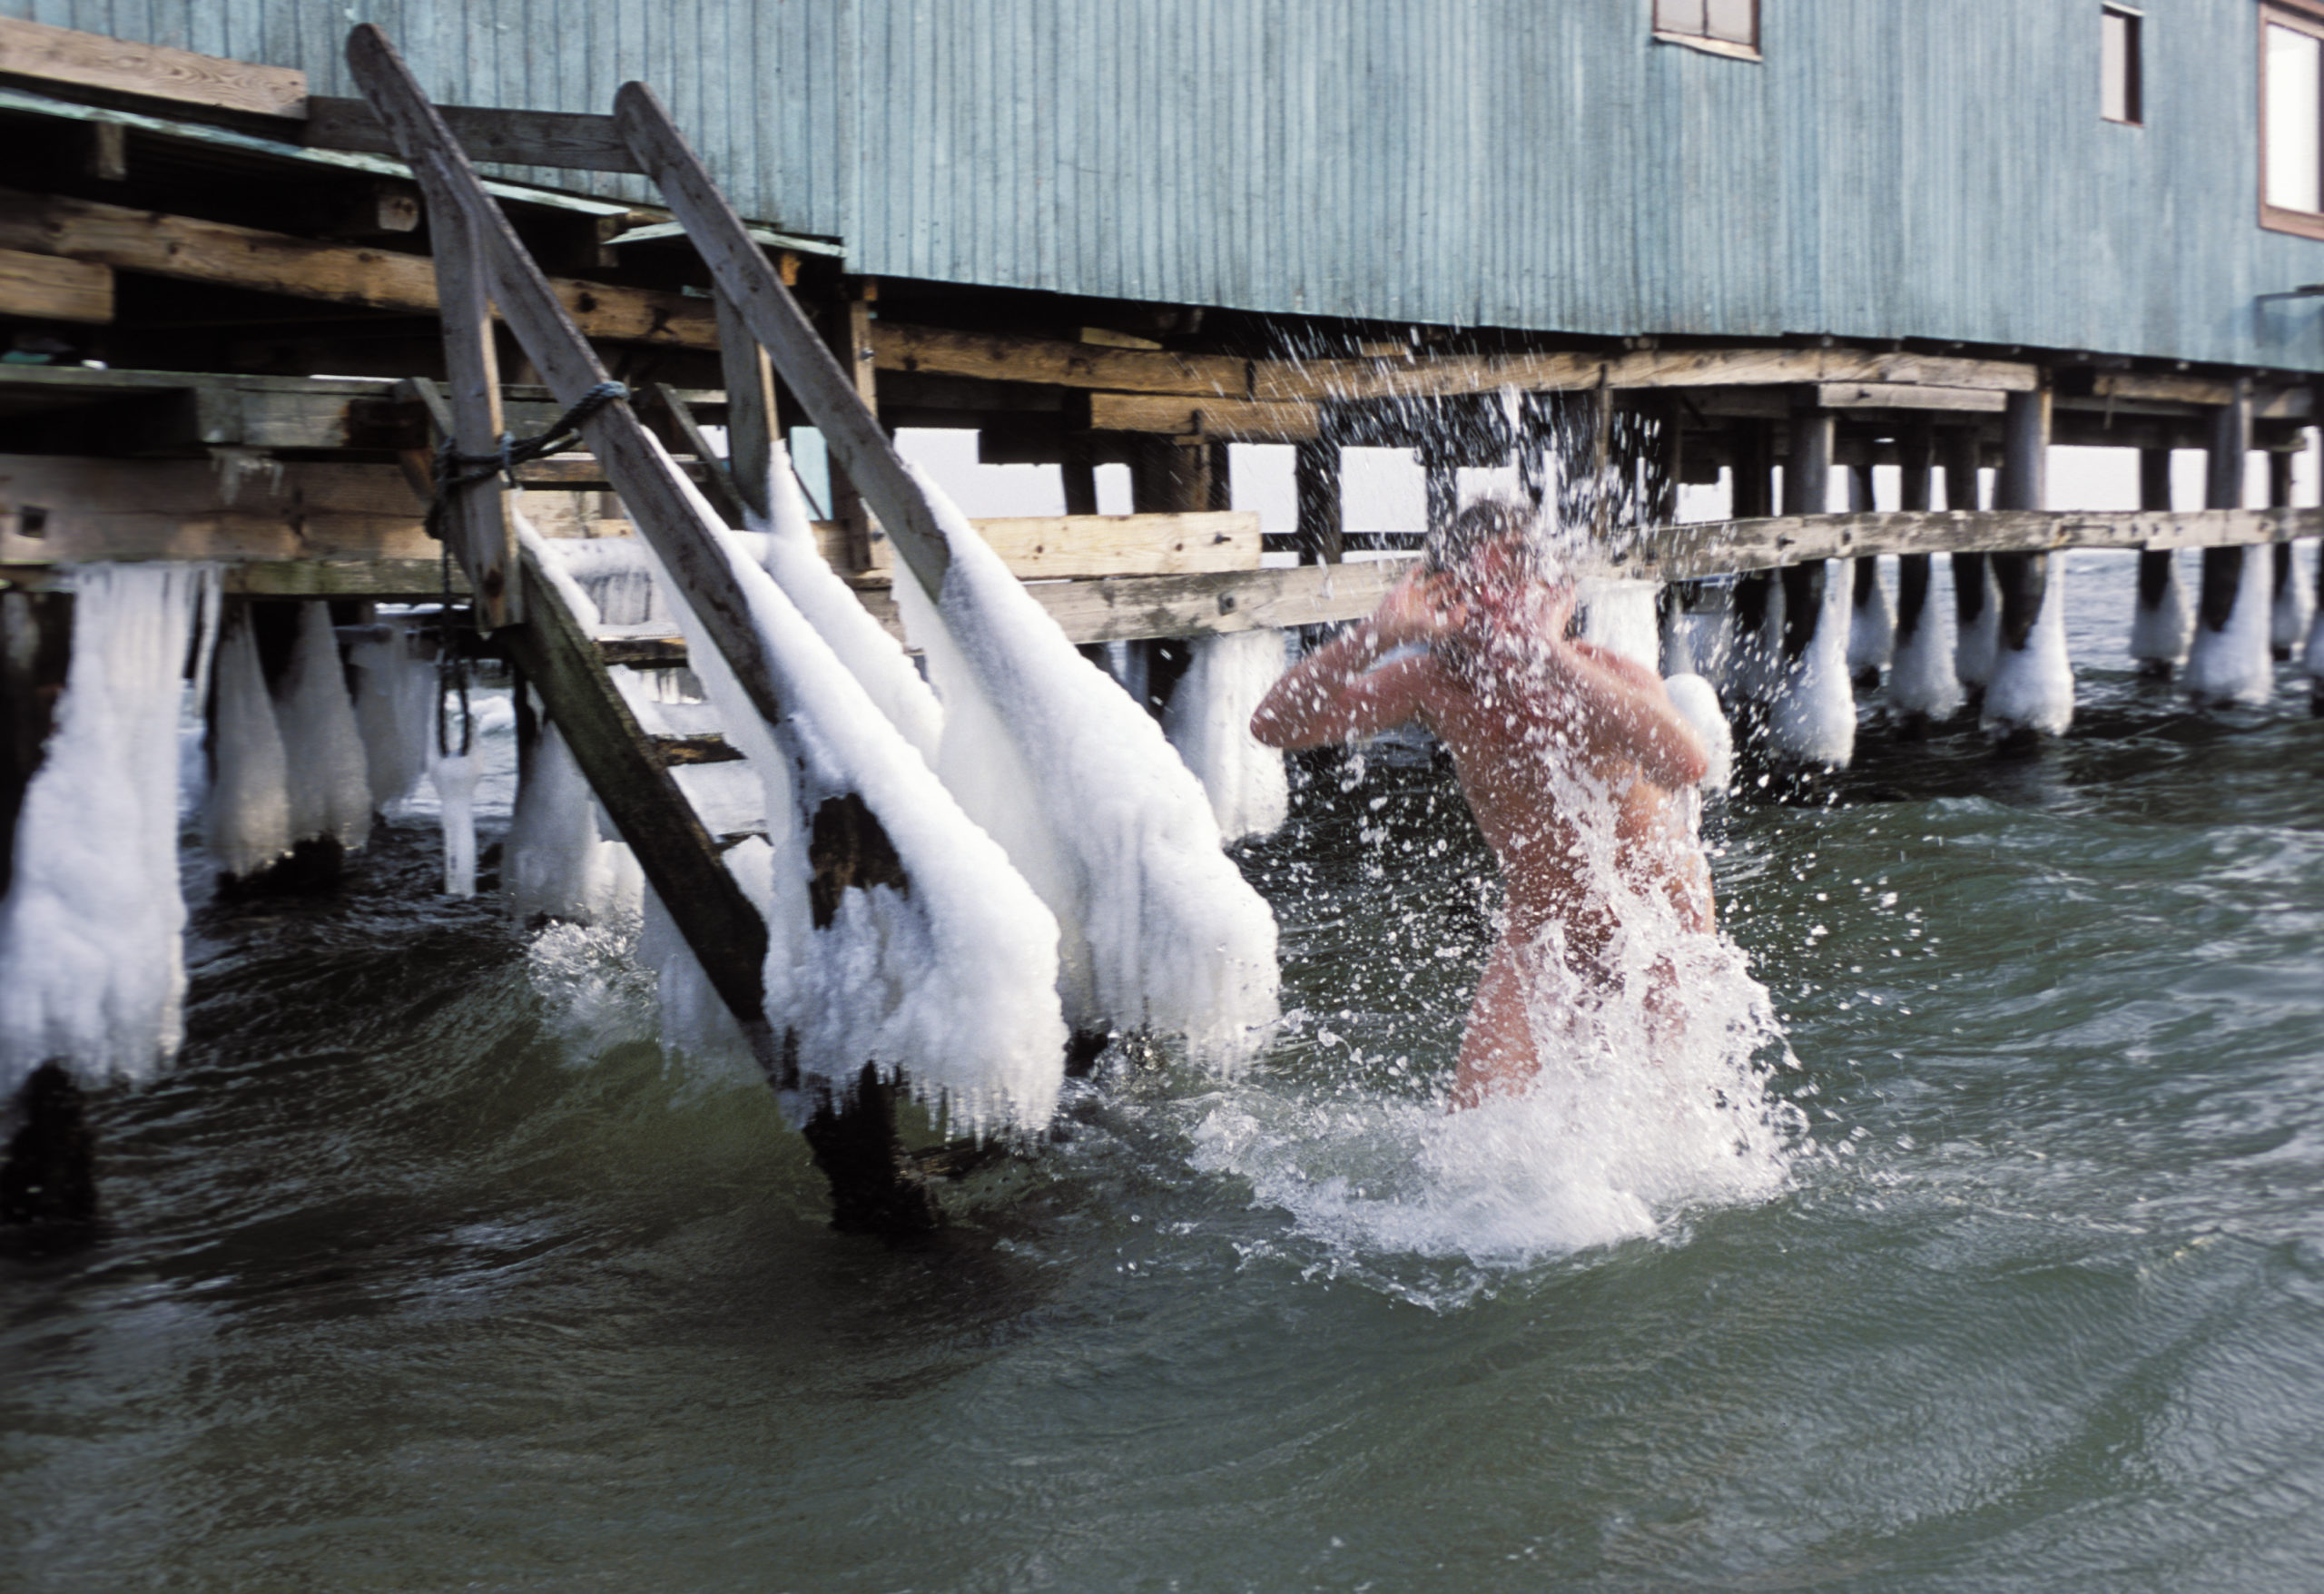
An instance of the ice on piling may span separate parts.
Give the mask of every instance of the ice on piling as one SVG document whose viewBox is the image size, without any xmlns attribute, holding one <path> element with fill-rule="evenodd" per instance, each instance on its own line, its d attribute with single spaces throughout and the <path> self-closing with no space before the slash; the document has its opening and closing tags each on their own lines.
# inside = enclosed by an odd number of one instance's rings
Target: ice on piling
<svg viewBox="0 0 2324 1594">
<path fill-rule="evenodd" d="M 2198 625 L 2182 678 L 2186 690 L 2199 702 L 2215 704 L 2264 703 L 2273 691 L 2273 662 L 2270 649 L 2271 562 L 2259 555 L 2265 550 L 2245 548 L 2230 612 L 2225 627 L 2215 629 L 2206 622 Z"/>
<path fill-rule="evenodd" d="M 967 1125 L 1039 1127 L 1051 1115 L 1061 1082 L 1066 1033 L 1056 994 L 1057 924 L 994 840 L 970 821 L 922 758 L 746 545 L 688 488 L 697 519 L 719 539 L 766 659 L 783 713 L 772 725 L 760 717 L 684 598 L 658 570 L 663 603 L 685 631 L 696 675 L 761 783 L 769 867 L 756 887 L 770 940 L 763 973 L 767 1019 L 793 1038 L 803 1075 L 831 1083 L 850 1082 L 867 1062 L 901 1075 L 914 1093 L 944 1100 Z M 813 890 L 817 855 L 827 848 L 859 858 L 866 822 L 877 825 L 901 867 L 903 885 L 825 877 L 825 890 Z"/>
<path fill-rule="evenodd" d="M 2150 604 L 2142 591 L 2136 599 L 2129 651 L 2132 661 L 2177 666 L 2187 659 L 2195 620 L 2175 556 L 2166 555 L 2165 581 L 2154 602 Z"/>
<path fill-rule="evenodd" d="M 2299 646 L 2310 625 L 2311 605 L 2308 583 L 2300 571 L 2296 544 L 2287 542 L 2271 545 L 2274 563 L 2272 573 L 2273 595 L 2270 635 L 2273 650 L 2281 656 L 2290 657 Z"/>
<path fill-rule="evenodd" d="M 952 554 L 939 605 L 902 579 L 896 588 L 908 635 L 922 647 L 947 716 L 939 768 L 964 809 L 992 832 L 1057 917 L 1061 935 L 1060 987 L 1068 1020 L 1079 1028 L 1107 1024 L 1184 1035 L 1196 1058 L 1223 1064 L 1248 1055 L 1278 1017 L 1275 919 L 1225 853 L 1207 797 L 1151 717 L 1105 674 L 1090 666 L 946 497 L 923 474 L 920 478 Z"/>
<path fill-rule="evenodd" d="M 183 905 L 178 867 L 178 734 L 187 656 L 197 609 L 217 601 L 215 566 L 160 562 L 73 567 L 63 576 L 74 596 L 71 658 L 41 763 L 26 787 L 14 837 L 13 880 L 0 908 L 0 969 L 6 970 L 5 999 L 0 999 L 0 1097 L 45 1060 L 61 1059 L 85 1081 L 145 1077 L 174 1053 L 182 1037 Z"/>
<path fill-rule="evenodd" d="M 1876 558 L 1867 570 L 1863 560 L 1858 560 L 1851 570 L 1852 580 L 1856 583 L 1852 595 L 1846 663 L 1851 674 L 1858 675 L 1891 665 L 1894 644 L 1895 622 L 1888 593 L 1878 575 Z"/>
<path fill-rule="evenodd" d="M 1260 744 L 1249 733 L 1249 722 L 1260 700 L 1285 670 L 1285 634 L 1271 629 L 1208 635 L 1196 640 L 1191 662 L 1171 696 L 1164 716 L 1165 733 L 1207 793 L 1222 839 L 1229 842 L 1273 833 L 1282 826 L 1288 810 L 1288 791 L 1284 753 Z"/>
<path fill-rule="evenodd" d="M 1783 689 L 1787 669 L 1782 644 L 1787 598 L 1780 580 L 1770 579 L 1766 583 L 1764 609 L 1757 626 L 1745 626 L 1739 615 L 1730 621 L 1730 642 L 1722 675 L 1711 677 L 1725 700 L 1766 704 L 1773 703 Z"/>
<path fill-rule="evenodd" d="M 1806 765 L 1846 766 L 1852 759 L 1856 715 L 1846 655 L 1851 596 L 1846 584 L 1827 560 L 1815 632 L 1798 658 L 1785 666 L 1768 719 L 1768 743 L 1778 755 L 1792 763 Z M 1777 660 L 1782 661 L 1782 620 L 1770 601 L 1771 647 Z"/>
<path fill-rule="evenodd" d="M 247 605 L 235 605 L 223 621 L 214 669 L 215 704 L 212 727 L 212 777 L 204 816 L 204 842 L 224 873 L 236 879 L 250 875 L 288 855 L 292 844 L 286 754 L 272 700 L 267 686 Z"/>
<path fill-rule="evenodd" d="M 1582 578 L 1576 583 L 1578 605 L 1581 614 L 1581 638 L 1653 671 L 1659 668 L 1661 649 L 1656 611 L 1659 583 L 1603 578 Z"/>
<path fill-rule="evenodd" d="M 1901 616 L 1887 683 L 1888 700 L 1897 712 L 1935 721 L 1947 720 L 1960 710 L 1965 694 L 1955 670 L 1955 614 L 1952 606 L 1940 601 L 1933 582 L 1925 592 L 1920 613 L 1906 630 Z"/>
<path fill-rule="evenodd" d="M 432 743 L 436 676 L 429 662 L 413 656 L 411 630 L 404 624 L 382 621 L 349 648 L 348 658 L 357 675 L 353 709 L 362 744 L 373 810 L 382 813 L 410 792 L 425 774 Z"/>
<path fill-rule="evenodd" d="M 1981 725 L 1989 731 L 2032 730 L 2060 735 L 2071 726 L 2076 698 L 2065 631 L 2065 558 L 2053 555 L 2049 559 L 2039 613 L 2024 648 L 1999 647 L 1982 704 Z"/>
<path fill-rule="evenodd" d="M 1976 561 L 1982 602 L 1974 619 L 1964 626 L 1956 621 L 1955 652 L 1955 674 L 1959 682 L 1967 686 L 1984 687 L 1989 683 L 2000 644 L 1999 589 L 1989 561 L 1981 557 Z"/>
<path fill-rule="evenodd" d="M 439 754 L 429 765 L 428 775 L 438 800 L 444 853 L 444 891 L 459 900 L 472 898 L 476 892 L 477 849 L 475 821 L 475 796 L 482 772 L 480 761 L 470 753 Z"/>
<path fill-rule="evenodd" d="M 775 442 L 769 470 L 771 516 L 764 523 L 753 517 L 751 528 L 765 536 L 762 561 L 765 569 L 908 743 L 932 764 L 940 743 L 943 714 L 940 702 L 897 639 L 872 615 L 855 592 L 832 568 L 817 546 L 806 503 L 797 485 L 786 448 Z"/>
<path fill-rule="evenodd" d="M 373 805 L 366 758 L 327 601 L 310 599 L 299 605 L 298 627 L 290 659 L 275 693 L 275 708 L 285 755 L 290 837 L 294 842 L 326 837 L 352 851 L 368 840 Z"/>
<path fill-rule="evenodd" d="M 586 926 L 617 922 L 639 911 L 642 876 L 628 847 L 606 833 L 594 793 L 559 731 L 543 721 L 537 735 L 523 763 L 519 788 L 502 851 L 501 879 L 511 917 L 522 925 L 540 916 Z"/>
<path fill-rule="evenodd" d="M 1731 784 L 1734 746 L 1732 732 L 1713 685 L 1699 674 L 1685 673 L 1667 677 L 1664 684 L 1674 705 L 1702 738 L 1708 756 L 1708 768 L 1699 785 L 1707 793 L 1724 793 Z"/>
</svg>

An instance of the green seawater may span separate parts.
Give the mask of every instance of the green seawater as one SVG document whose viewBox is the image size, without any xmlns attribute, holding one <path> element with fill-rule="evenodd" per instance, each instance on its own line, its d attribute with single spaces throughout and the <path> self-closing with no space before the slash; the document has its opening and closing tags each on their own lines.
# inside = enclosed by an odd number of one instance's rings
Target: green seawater
<svg viewBox="0 0 2324 1594">
<path fill-rule="evenodd" d="M 950 1190 L 954 1227 L 906 1247 L 832 1233 L 804 1148 L 745 1071 L 661 1058 L 646 986 L 613 959 L 547 960 L 491 909 L 434 897 L 432 837 L 417 824 L 384 835 L 337 899 L 198 907 L 186 1052 L 156 1084 L 97 1097 L 110 1228 L 83 1253 L 0 1258 L 0 1588 L 10 1589 L 2312 1589 L 2324 1583 L 2324 734 L 2290 670 L 2268 708 L 2201 715 L 2128 671 L 2128 561 L 2078 555 L 2072 580 L 2082 711 L 2073 733 L 2028 757 L 2000 758 L 1971 733 L 1899 743 L 1869 700 L 1858 767 L 1808 794 L 1748 792 L 1711 822 L 1724 920 L 1782 1020 L 1760 1076 L 1780 1133 L 1751 1178 L 1666 1203 L 1609 1239 L 1561 1208 L 1555 1165 L 1501 1207 L 1445 1198 L 1398 1153 L 1428 1140 L 1491 919 L 1486 862 L 1446 773 L 1423 758 L 1316 773 L 1286 834 L 1242 855 L 1283 921 L 1286 1034 L 1246 1077 L 1221 1082 L 1156 1055 L 1116 1055 L 1040 1146 Z"/>
</svg>

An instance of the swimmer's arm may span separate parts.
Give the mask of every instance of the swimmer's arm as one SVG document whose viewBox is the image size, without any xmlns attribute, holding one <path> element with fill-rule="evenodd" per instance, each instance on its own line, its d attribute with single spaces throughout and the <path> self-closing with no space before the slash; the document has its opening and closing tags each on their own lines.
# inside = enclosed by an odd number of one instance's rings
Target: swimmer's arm
<svg viewBox="0 0 2324 1594">
<path fill-rule="evenodd" d="M 1708 753 L 1692 725 L 1678 712 L 1659 677 L 1640 664 L 1593 644 L 1571 640 L 1560 647 L 1575 708 L 1580 712 L 1584 737 L 1592 746 L 1637 761 L 1646 780 L 1670 791 L 1699 783 L 1709 769 Z"/>
<path fill-rule="evenodd" d="M 1251 734 L 1264 745 L 1295 751 L 1342 743 L 1378 733 L 1413 719 L 1423 705 L 1427 686 L 1437 666 L 1432 656 L 1421 654 L 1379 663 L 1402 640 L 1393 633 L 1366 621 L 1305 658 L 1280 678 L 1258 705 L 1250 724 Z"/>
</svg>

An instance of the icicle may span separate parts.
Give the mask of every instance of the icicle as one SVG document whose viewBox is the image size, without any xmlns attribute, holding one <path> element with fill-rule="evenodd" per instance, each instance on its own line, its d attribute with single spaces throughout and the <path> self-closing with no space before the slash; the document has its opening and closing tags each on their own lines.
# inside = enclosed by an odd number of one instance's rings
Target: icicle
<svg viewBox="0 0 2324 1594">
<path fill-rule="evenodd" d="M 1275 928 L 1272 912 L 1224 855 L 1207 798 L 1147 714 L 1106 676 L 1091 668 L 935 484 L 921 477 L 952 553 L 939 609 L 905 579 L 896 588 L 908 635 L 922 646 L 947 715 L 940 768 L 965 810 L 1000 839 L 1009 857 L 1057 915 L 1062 937 L 1061 986 L 1068 1015 L 1078 1028 L 1105 1021 L 1185 1035 L 1195 1057 L 1222 1063 L 1248 1055 L 1276 1018 Z"/>
<path fill-rule="evenodd" d="M 1576 583 L 1582 619 L 1581 634 L 1584 639 L 1653 670 L 1659 663 L 1659 644 L 1656 617 L 1658 583 L 1583 577 Z"/>
<path fill-rule="evenodd" d="M 2289 660 L 2299 647 L 2310 625 L 2310 605 L 2308 584 L 2301 579 L 2296 545 L 2290 541 L 2271 545 L 2273 595 L 2270 635 L 2271 646 L 2276 657 Z"/>
<path fill-rule="evenodd" d="M 1856 715 L 1846 657 L 1850 593 L 1827 564 L 1815 631 L 1798 659 L 1789 662 L 1769 716 L 1768 743 L 1778 755 L 1801 765 L 1846 766 L 1852 758 Z M 1774 624 L 1772 653 L 1782 660 L 1780 617 Z"/>
<path fill-rule="evenodd" d="M 1999 644 L 1999 595 L 1986 555 L 1954 556 L 1953 573 L 1955 584 L 1955 674 L 1963 685 L 1983 688 L 1991 677 Z M 1965 577 L 1975 584 L 1973 588 L 1963 585 Z"/>
<path fill-rule="evenodd" d="M 274 696 L 286 760 L 290 832 L 293 841 L 327 836 L 350 850 L 362 846 L 368 838 L 371 814 L 371 795 L 363 747 L 326 601 L 310 600 L 300 605 L 297 635 L 289 664 Z"/>
<path fill-rule="evenodd" d="M 223 622 L 215 670 L 215 705 L 212 725 L 213 775 L 205 816 L 205 843 L 224 873 L 236 879 L 250 876 L 288 854 L 292 843 L 285 751 L 271 698 L 266 686 L 248 605 L 237 605 Z"/>
<path fill-rule="evenodd" d="M 1173 694 L 1164 714 L 1165 733 L 1205 787 L 1224 841 L 1273 834 L 1284 822 L 1289 800 L 1283 753 L 1262 746 L 1249 733 L 1249 721 L 1259 701 L 1285 671 L 1286 638 L 1280 630 L 1261 630 L 1206 635 L 1196 642 L 1191 664 Z"/>
<path fill-rule="evenodd" d="M 2041 585 L 2040 610 L 2024 648 L 2000 646 L 1983 702 L 1981 723 L 1987 731 L 2032 730 L 2059 735 L 2070 727 L 2074 711 L 2074 685 L 2065 635 L 2065 558 L 2050 555 Z"/>
<path fill-rule="evenodd" d="M 595 795 L 558 730 L 544 723 L 523 768 L 522 779 L 502 851 L 501 879 L 512 918 L 522 925 L 541 915 L 578 924 L 608 923 L 637 910 L 642 877 L 627 847 L 602 834 Z"/>
<path fill-rule="evenodd" d="M 2225 625 L 2214 628 L 2207 615 L 2200 617 L 2183 675 L 2186 690 L 2199 702 L 2216 704 L 2264 703 L 2273 691 L 2273 667 L 2270 649 L 2270 562 L 2249 546 L 2243 552 Z"/>
<path fill-rule="evenodd" d="M 1706 678 L 1697 674 L 1681 674 L 1666 678 L 1665 684 L 1674 705 L 1702 737 L 1709 757 L 1708 770 L 1699 785 L 1708 794 L 1724 794 L 1731 784 L 1734 745 L 1732 733 L 1715 690 Z"/>
<path fill-rule="evenodd" d="M 2193 625 L 2193 616 L 2173 553 L 2162 550 L 2142 552 L 2137 596 L 2129 652 L 2132 660 L 2163 675 L 2187 660 Z"/>
<path fill-rule="evenodd" d="M 1732 641 L 1725 677 L 1713 680 L 1725 700 L 1764 704 L 1772 703 L 1782 690 L 1787 672 L 1782 644 L 1786 600 L 1781 581 L 1770 576 L 1762 585 L 1763 604 L 1757 625 L 1748 625 L 1748 613 L 1738 610 L 1731 629 Z"/>
<path fill-rule="evenodd" d="M 73 567 L 64 576 L 74 595 L 71 656 L 51 735 L 25 792 L 14 839 L 13 883 L 0 908 L 0 969 L 6 971 L 5 999 L 0 999 L 0 1096 L 44 1061 L 59 1058 L 91 1083 L 114 1075 L 142 1079 L 175 1052 L 182 1032 L 183 906 L 177 859 L 178 732 L 188 646 L 199 605 L 215 599 L 215 566 L 161 562 Z"/>
<path fill-rule="evenodd" d="M 1894 643 L 1894 623 L 1888 594 L 1878 576 L 1876 556 L 1854 559 L 1852 566 L 1853 586 L 1846 661 L 1851 674 L 1861 680 L 1890 664 Z"/>
<path fill-rule="evenodd" d="M 1931 556 L 1917 556 L 1921 562 L 1911 579 L 1900 579 L 1900 609 L 1887 690 L 1890 703 L 1899 713 L 1936 721 L 1947 720 L 1960 710 L 1965 695 L 1955 669 L 1955 615 L 1952 607 L 1938 601 L 1930 569 Z"/>
<path fill-rule="evenodd" d="M 942 730 L 942 706 L 895 637 L 874 619 L 857 595 L 822 556 L 786 449 L 777 441 L 770 465 L 772 521 L 753 525 L 766 533 L 763 566 L 909 743 L 932 764 Z"/>
<path fill-rule="evenodd" d="M 426 773 L 433 729 L 434 672 L 426 661 L 412 656 L 409 631 L 400 624 L 381 623 L 350 649 L 349 660 L 358 673 L 353 711 L 362 742 L 373 811 L 383 812 L 408 794 Z"/>
<path fill-rule="evenodd" d="M 473 802 L 481 772 L 479 762 L 468 753 L 441 755 L 429 765 L 428 775 L 439 801 L 444 844 L 444 891 L 448 895 L 464 900 L 476 894 L 477 848 Z"/>
</svg>

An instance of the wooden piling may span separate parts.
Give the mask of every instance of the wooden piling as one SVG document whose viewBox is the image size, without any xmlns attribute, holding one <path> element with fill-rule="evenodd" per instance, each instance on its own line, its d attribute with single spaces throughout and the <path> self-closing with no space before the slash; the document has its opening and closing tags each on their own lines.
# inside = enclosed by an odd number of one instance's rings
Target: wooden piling
<svg viewBox="0 0 2324 1594">
<path fill-rule="evenodd" d="M 1341 448 L 1335 441 L 1312 440 L 1296 443 L 1295 461 L 1299 556 L 1302 564 L 1338 564 L 1344 556 Z"/>
<path fill-rule="evenodd" d="M 1909 428 L 1901 439 L 1899 509 L 1908 512 L 1927 512 L 1932 501 L 1935 441 L 1931 429 L 1925 426 Z M 1895 638 L 1899 648 L 1912 639 L 1925 617 L 1932 580 L 1932 559 L 1926 553 L 1898 556 L 1898 605 Z"/>
<path fill-rule="evenodd" d="M 2295 568 L 2292 544 L 2284 537 L 2262 546 L 2262 554 L 2272 561 L 2269 585 L 2271 618 L 2274 606 L 2283 599 Z M 2267 453 L 2269 507 L 2288 508 L 2291 505 L 2292 456 L 2287 449 L 2274 448 Z M 2271 656 L 2279 663 L 2290 661 L 2299 639 L 2278 640 L 2271 635 Z"/>
<path fill-rule="evenodd" d="M 2175 576 L 2175 555 L 2171 550 L 2143 549 L 2139 556 L 2136 604 L 2142 614 L 2159 610 L 2166 600 Z M 2168 511 L 2171 507 L 2171 450 L 2167 448 L 2149 448 L 2139 450 L 2141 509 Z M 2141 675 L 2167 681 L 2177 662 L 2176 657 L 2143 656 L 2135 658 Z"/>
<path fill-rule="evenodd" d="M 1785 470 L 1785 511 L 1789 515 L 1818 515 L 1827 512 L 1835 436 L 1835 416 L 1826 408 L 1805 408 L 1796 411 L 1791 421 L 1791 450 Z M 1786 661 L 1794 664 L 1803 657 L 1817 634 L 1827 575 L 1827 561 L 1817 560 L 1785 566 L 1779 574 L 1785 598 L 1782 647 Z"/>
<path fill-rule="evenodd" d="M 2249 379 L 2236 379 L 2228 401 L 2216 411 L 2207 454 L 2205 507 L 2215 509 L 2241 507 L 2244 496 L 2244 477 L 2251 434 L 2251 391 Z M 2203 549 L 2198 608 L 2198 627 L 2214 633 L 2223 632 L 2231 618 L 2247 550 L 2239 545 Z"/>
<path fill-rule="evenodd" d="M 2008 394 L 2004 424 L 2004 459 L 1996 485 L 1996 508 L 2037 510 L 2045 507 L 2047 455 L 2051 425 L 2051 396 L 2048 388 Z M 2048 583 L 2048 554 L 2009 551 L 1989 556 L 2001 597 L 2000 645 L 2013 652 L 2024 651 L 2039 616 Z"/>
</svg>

